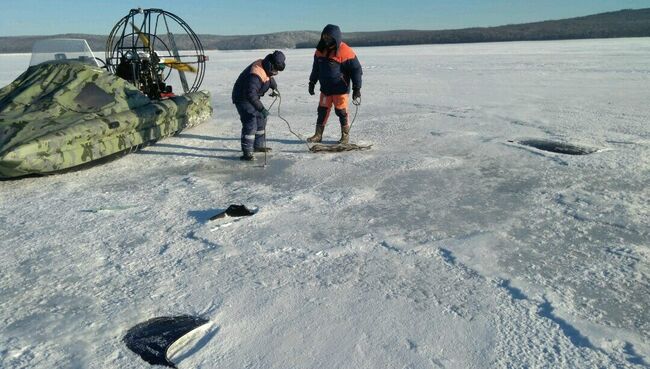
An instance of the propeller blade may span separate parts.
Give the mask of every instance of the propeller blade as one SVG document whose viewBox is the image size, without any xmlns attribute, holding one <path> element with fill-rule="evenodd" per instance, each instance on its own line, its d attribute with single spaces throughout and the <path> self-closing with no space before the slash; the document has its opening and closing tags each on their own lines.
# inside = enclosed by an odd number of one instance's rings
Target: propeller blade
<svg viewBox="0 0 650 369">
<path fill-rule="evenodd" d="M 193 66 L 189 64 L 177 61 L 178 60 L 172 59 L 164 59 L 160 62 L 170 67 L 171 68 L 181 71 L 186 72 L 196 73 L 197 69 Z"/>
<path fill-rule="evenodd" d="M 151 49 L 149 39 L 146 34 L 144 34 L 136 25 L 131 22 L 133 29 L 138 33 L 138 37 L 139 37 L 143 44 L 146 48 Z"/>
</svg>

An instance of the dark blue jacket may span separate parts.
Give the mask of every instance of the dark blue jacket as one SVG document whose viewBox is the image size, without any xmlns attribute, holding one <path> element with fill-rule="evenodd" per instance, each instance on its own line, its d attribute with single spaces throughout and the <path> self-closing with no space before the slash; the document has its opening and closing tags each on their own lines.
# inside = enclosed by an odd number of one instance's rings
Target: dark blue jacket
<svg viewBox="0 0 650 369">
<path fill-rule="evenodd" d="M 248 102 L 258 111 L 261 111 L 265 108 L 260 99 L 269 89 L 277 89 L 277 85 L 274 79 L 268 75 L 269 66 L 265 66 L 266 60 L 260 59 L 248 66 L 239 76 L 234 85 L 232 93 L 232 100 L 234 104 Z"/>
<path fill-rule="evenodd" d="M 352 48 L 342 41 L 342 36 L 339 26 L 329 24 L 325 27 L 321 35 L 328 34 L 336 41 L 336 46 L 334 50 L 329 50 L 320 41 L 315 53 L 312 69 L 309 79 L 311 83 L 320 82 L 320 91 L 326 95 L 348 94 L 350 90 L 350 83 L 351 81 L 354 89 L 360 89 L 362 84 L 362 67 Z"/>
</svg>

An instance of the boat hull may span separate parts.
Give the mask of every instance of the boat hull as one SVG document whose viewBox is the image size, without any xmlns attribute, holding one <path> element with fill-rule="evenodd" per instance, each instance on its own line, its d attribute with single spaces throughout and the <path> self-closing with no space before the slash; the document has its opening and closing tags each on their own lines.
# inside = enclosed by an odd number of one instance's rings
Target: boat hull
<svg viewBox="0 0 650 369">
<path fill-rule="evenodd" d="M 108 108 L 82 111 L 94 102 L 83 101 L 83 91 L 76 91 L 77 112 L 69 103 L 50 104 L 43 107 L 43 111 L 52 114 L 35 114 L 33 104 L 23 104 L 17 107 L 24 109 L 24 114 L 18 114 L 12 109 L 4 113 L 0 110 L 0 136 L 0 142 L 5 145 L 0 147 L 0 178 L 11 178 L 34 174 L 43 174 L 56 172 L 95 162 L 118 153 L 130 151 L 169 136 L 176 134 L 186 128 L 195 126 L 209 119 L 212 113 L 209 92 L 200 91 L 156 101 L 146 99 L 146 96 L 135 96 L 141 92 L 131 89 L 132 85 L 127 84 L 124 99 L 132 99 L 121 104 L 113 104 Z M 118 90 L 125 82 L 99 69 L 100 76 L 118 85 L 105 88 L 107 83 L 95 79 L 92 85 L 104 88 L 97 95 L 103 91 L 114 97 L 120 95 Z M 36 96 L 35 105 L 49 93 L 31 94 Z M 18 100 L 25 97 L 17 96 Z M 77 86 L 77 90 L 84 88 Z M 8 103 L 6 98 L 2 102 Z"/>
</svg>

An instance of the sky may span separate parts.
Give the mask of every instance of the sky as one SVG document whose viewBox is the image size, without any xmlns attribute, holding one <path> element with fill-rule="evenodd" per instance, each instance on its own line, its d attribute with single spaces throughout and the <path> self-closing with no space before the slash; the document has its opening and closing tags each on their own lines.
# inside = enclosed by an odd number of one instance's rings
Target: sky
<svg viewBox="0 0 650 369">
<path fill-rule="evenodd" d="M 226 35 L 258 34 L 296 30 L 320 30 L 328 23 L 338 24 L 344 32 L 407 29 L 433 30 L 498 25 L 567 18 L 623 9 L 637 9 L 650 7 L 650 0 L 542 0 L 538 1 L 520 0 L 375 0 L 371 1 L 333 0 L 315 2 L 280 0 L 267 1 L 253 0 L 242 1 L 196 0 L 171 1 L 131 0 L 92 1 L 66 0 L 0 0 L 0 36 L 37 35 L 46 35 L 67 33 L 108 34 L 116 22 L 128 13 L 131 8 L 160 8 L 175 14 L 187 22 L 196 33 Z"/>
</svg>

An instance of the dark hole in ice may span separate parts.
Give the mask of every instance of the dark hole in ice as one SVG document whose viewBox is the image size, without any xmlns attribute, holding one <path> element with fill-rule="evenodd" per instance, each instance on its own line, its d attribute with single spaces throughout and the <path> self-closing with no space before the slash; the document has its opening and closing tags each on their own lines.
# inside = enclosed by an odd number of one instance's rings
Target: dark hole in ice
<svg viewBox="0 0 650 369">
<path fill-rule="evenodd" d="M 177 340 L 194 329 L 203 325 L 209 322 L 209 320 L 199 317 L 184 315 L 185 316 L 163 317 L 154 318 L 130 328 L 123 339 L 124 342 L 129 349 L 142 357 L 143 360 L 153 365 L 161 365 L 176 368 L 176 365 L 167 359 L 167 349 Z"/>
<path fill-rule="evenodd" d="M 533 147 L 542 150 L 557 153 L 571 155 L 585 155 L 593 153 L 599 150 L 596 148 L 580 146 L 556 141 L 537 139 L 526 140 L 518 141 L 520 144 Z"/>
</svg>

